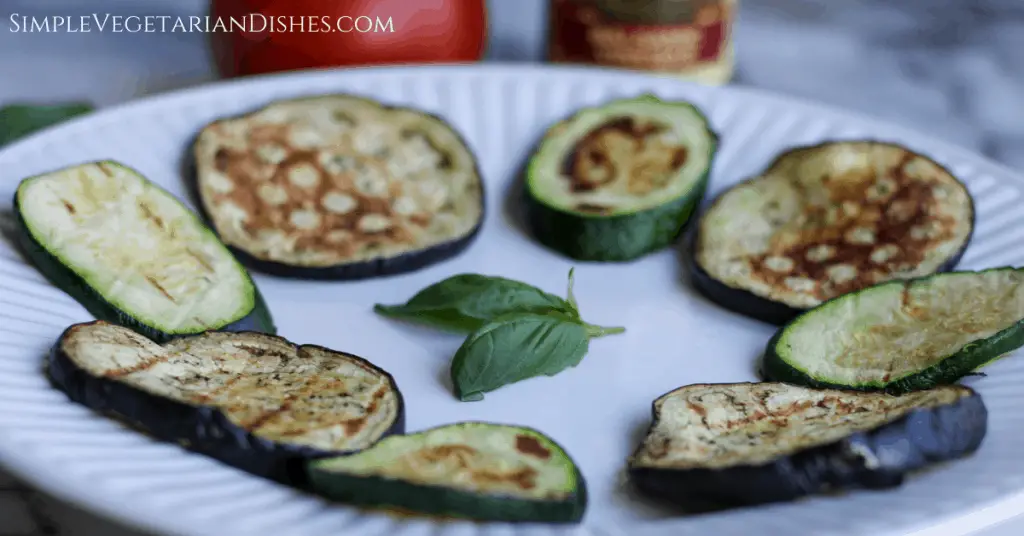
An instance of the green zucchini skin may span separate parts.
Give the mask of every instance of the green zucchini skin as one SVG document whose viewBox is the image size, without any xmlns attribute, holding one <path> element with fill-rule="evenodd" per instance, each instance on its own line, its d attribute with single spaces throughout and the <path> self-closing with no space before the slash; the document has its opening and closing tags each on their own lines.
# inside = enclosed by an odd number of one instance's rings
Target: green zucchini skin
<svg viewBox="0 0 1024 536">
<path fill-rule="evenodd" d="M 150 326 L 112 305 L 87 282 L 73 271 L 65 266 L 33 237 L 28 228 L 20 210 L 16 193 L 13 201 L 16 227 L 15 232 L 19 248 L 27 258 L 49 282 L 66 293 L 80 304 L 97 319 L 125 326 L 157 342 L 164 342 L 173 338 L 192 335 L 192 333 L 169 333 Z M 254 295 L 254 308 L 243 317 L 218 329 L 218 331 L 253 331 L 276 335 L 277 330 L 271 313 L 257 285 L 251 278 Z"/>
<path fill-rule="evenodd" d="M 950 404 L 914 410 L 900 418 L 870 430 L 852 434 L 832 443 L 804 449 L 762 465 L 738 465 L 719 468 L 668 469 L 631 467 L 628 471 L 630 481 L 637 491 L 651 499 L 681 508 L 690 513 L 702 513 L 791 501 L 832 491 L 882 490 L 900 487 L 911 473 L 939 463 L 965 458 L 978 450 L 987 434 L 988 412 L 981 395 L 966 387 L 970 394 Z"/>
<path fill-rule="evenodd" d="M 845 299 L 858 293 L 883 286 L 901 286 L 918 282 L 925 282 L 933 278 L 971 272 L 947 272 L 903 281 L 893 281 L 833 298 L 806 312 L 778 330 L 769 341 L 762 356 L 760 372 L 765 381 L 776 381 L 824 389 L 832 388 L 870 392 L 880 391 L 892 394 L 899 394 L 953 384 L 982 367 L 996 360 L 1001 356 L 1024 346 L 1024 318 L 990 337 L 970 343 L 934 365 L 909 375 L 886 382 L 846 385 L 811 376 L 791 365 L 783 356 L 785 350 L 779 342 L 788 327 L 793 325 L 804 315 L 814 314 L 816 310 L 834 301 Z M 973 273 L 981 273 L 1016 269 L 1012 268 L 993 268 Z"/>
<path fill-rule="evenodd" d="M 531 191 L 530 177 L 539 172 L 541 164 L 537 156 L 531 157 L 525 167 L 525 186 L 522 190 L 521 201 L 527 230 L 542 246 L 574 260 L 602 262 L 629 262 L 669 247 L 683 234 L 704 197 L 719 144 L 719 136 L 711 127 L 703 113 L 695 105 L 673 101 L 672 106 L 686 107 L 695 113 L 704 123 L 704 133 L 709 140 L 707 165 L 696 182 L 685 194 L 657 206 L 627 214 L 604 216 L 576 213 L 552 207 Z M 558 127 L 571 122 L 588 110 L 584 110 L 554 125 L 536 145 L 532 153 L 537 155 L 546 141 L 557 132 Z M 652 95 L 637 97 L 637 101 L 661 101 Z"/>
<path fill-rule="evenodd" d="M 707 173 L 698 185 L 686 195 L 663 205 L 632 214 L 603 218 L 593 218 L 570 213 L 551 208 L 525 191 L 526 221 L 531 232 L 541 244 L 574 260 L 606 262 L 627 262 L 661 250 L 673 244 L 684 231 L 690 218 L 703 196 L 707 182 Z"/>
<path fill-rule="evenodd" d="M 498 495 L 478 494 L 446 487 L 421 484 L 380 476 L 354 475 L 322 469 L 317 466 L 331 460 L 312 460 L 307 466 L 309 487 L 314 493 L 335 501 L 370 508 L 394 509 L 423 515 L 480 521 L 495 521 L 515 523 L 538 522 L 556 524 L 577 524 L 582 520 L 588 503 L 587 483 L 577 466 L 573 470 L 575 485 L 574 493 L 562 500 L 537 500 Z M 486 423 L 468 421 L 444 426 L 447 427 L 488 425 Z M 539 433 L 529 428 L 516 427 L 520 430 Z M 427 429 L 411 436 L 429 432 L 434 429 Z"/>
<path fill-rule="evenodd" d="M 808 375 L 789 365 L 779 353 L 777 346 L 782 330 L 773 335 L 762 358 L 761 374 L 766 381 L 777 381 L 817 388 L 835 388 L 869 392 L 880 391 L 892 394 L 898 394 L 940 386 L 953 384 L 970 375 L 979 368 L 992 362 L 1002 355 L 1024 346 L 1024 319 L 1011 327 L 1004 330 L 989 338 L 975 344 L 971 344 L 937 364 L 919 372 L 882 385 L 841 385 L 837 383 L 820 380 Z"/>
<path fill-rule="evenodd" d="M 46 357 L 46 374 L 53 386 L 64 393 L 70 400 L 122 423 L 157 440 L 178 444 L 187 450 L 204 455 L 251 474 L 290 486 L 305 488 L 307 484 L 304 464 L 310 459 L 321 458 L 340 454 L 309 447 L 278 443 L 256 435 L 231 422 L 223 412 L 211 406 L 195 406 L 179 401 L 151 394 L 127 384 L 105 377 L 93 375 L 77 365 L 60 347 L 65 335 L 82 323 L 67 327 Z M 405 409 L 403 397 L 390 375 L 363 359 L 368 366 L 387 375 L 399 400 L 398 413 L 394 422 L 384 436 L 403 433 L 405 429 Z"/>
<path fill-rule="evenodd" d="M 310 486 L 320 494 L 332 500 L 364 507 L 394 507 L 408 509 L 422 514 L 482 521 L 566 523 L 571 524 L 578 523 L 582 518 L 586 503 L 586 491 L 581 472 L 577 471 L 576 477 L 581 491 L 571 501 L 547 502 L 483 496 L 457 490 L 439 488 L 377 477 L 357 477 L 346 475 L 333 475 L 329 478 L 323 478 L 314 471 L 309 475 Z"/>
</svg>

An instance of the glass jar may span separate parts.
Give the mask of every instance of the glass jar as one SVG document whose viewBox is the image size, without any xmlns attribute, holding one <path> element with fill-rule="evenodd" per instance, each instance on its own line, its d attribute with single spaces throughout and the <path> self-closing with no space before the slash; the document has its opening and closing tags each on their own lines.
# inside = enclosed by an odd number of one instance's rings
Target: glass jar
<svg viewBox="0 0 1024 536">
<path fill-rule="evenodd" d="M 548 48 L 549 60 L 553 62 L 596 65 L 664 73 L 707 84 L 724 84 L 731 80 L 736 62 L 732 31 L 739 0 L 551 0 Z"/>
</svg>

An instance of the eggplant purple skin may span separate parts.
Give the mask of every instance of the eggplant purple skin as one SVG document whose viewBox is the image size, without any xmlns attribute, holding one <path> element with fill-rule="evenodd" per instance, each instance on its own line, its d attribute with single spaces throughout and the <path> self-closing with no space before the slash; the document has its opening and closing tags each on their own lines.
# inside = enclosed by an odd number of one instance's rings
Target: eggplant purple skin
<svg viewBox="0 0 1024 536">
<path fill-rule="evenodd" d="M 980 395 L 971 389 L 971 394 L 951 404 L 914 410 L 901 418 L 871 430 L 853 434 L 830 444 L 809 448 L 760 466 L 742 465 L 720 469 L 696 469 L 678 470 L 629 467 L 628 473 L 632 485 L 644 495 L 694 512 L 702 512 L 791 501 L 804 497 L 835 491 L 862 489 L 882 490 L 901 486 L 908 473 L 933 464 L 965 457 L 979 448 L 987 432 L 987 410 Z"/>
<path fill-rule="evenodd" d="M 737 184 L 721 192 L 696 219 L 693 235 L 686 248 L 685 263 L 690 275 L 691 283 L 698 292 L 723 308 L 775 326 L 782 326 L 812 308 L 797 308 L 759 296 L 749 291 L 727 285 L 716 279 L 701 267 L 697 260 L 697 245 L 703 217 L 707 211 L 712 206 Z M 970 244 L 974 234 L 977 217 L 973 199 L 968 192 L 971 215 L 968 234 L 962 247 L 947 259 L 934 273 L 948 272 L 955 270 Z M 869 141 L 873 143 L 892 146 L 894 143 L 874 140 L 830 140 L 813 145 L 794 147 L 780 154 L 765 170 L 768 170 L 787 154 L 796 151 L 808 150 L 843 141 Z M 960 182 L 952 172 L 936 163 L 952 177 Z M 739 184 L 757 179 L 754 177 Z"/>
<path fill-rule="evenodd" d="M 302 489 L 307 487 L 305 464 L 312 459 L 334 456 L 346 453 L 278 443 L 255 435 L 234 424 L 219 409 L 208 406 L 196 406 L 150 394 L 117 380 L 94 376 L 76 365 L 60 347 L 65 335 L 79 323 L 66 329 L 48 353 L 45 369 L 51 383 L 71 400 L 159 440 L 178 444 L 188 450 L 208 456 L 230 466 L 273 481 Z M 405 403 L 392 376 L 360 357 L 345 354 L 361 361 L 387 377 L 397 396 L 398 410 L 394 423 L 381 438 L 405 432 Z"/>
<path fill-rule="evenodd" d="M 258 258 L 244 250 L 229 244 L 224 244 L 242 264 L 264 274 L 282 278 L 323 281 L 355 281 L 411 273 L 454 258 L 464 252 L 478 237 L 487 216 L 486 199 L 487 188 L 484 183 L 479 164 L 474 155 L 474 173 L 481 178 L 479 191 L 480 217 L 470 232 L 462 237 L 429 247 L 389 257 L 322 267 L 306 267 Z M 219 235 L 211 217 L 207 212 L 200 193 L 198 174 L 191 149 L 181 162 L 187 189 L 195 204 L 197 212 L 214 233 Z M 416 110 L 423 115 L 431 117 L 449 126 L 458 140 L 468 147 L 465 138 L 441 116 Z M 403 110 L 408 108 L 400 106 L 381 106 L 385 109 Z M 230 118 L 240 118 L 256 112 L 259 108 Z M 198 132 L 187 146 L 193 148 L 199 136 Z"/>
</svg>

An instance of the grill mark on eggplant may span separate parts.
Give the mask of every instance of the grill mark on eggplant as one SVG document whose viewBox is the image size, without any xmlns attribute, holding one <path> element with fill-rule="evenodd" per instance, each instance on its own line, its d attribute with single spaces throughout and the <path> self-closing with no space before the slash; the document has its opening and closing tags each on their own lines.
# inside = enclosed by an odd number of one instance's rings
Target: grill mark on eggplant
<svg viewBox="0 0 1024 536">
<path fill-rule="evenodd" d="M 696 512 L 793 500 L 803 496 L 831 491 L 900 486 L 906 474 L 929 465 L 968 456 L 978 449 L 987 431 L 987 412 L 979 395 L 967 387 L 949 386 L 897 396 L 875 393 L 806 388 L 782 383 L 734 384 L 700 384 L 681 387 L 656 399 L 652 408 L 652 423 L 646 436 L 629 459 L 628 477 L 643 495 L 667 501 Z M 704 418 L 690 403 L 699 400 L 716 401 L 717 419 L 710 424 L 694 424 Z M 758 419 L 743 418 L 752 411 L 763 411 L 770 413 Z M 899 440 L 900 456 L 885 456 Z"/>
<path fill-rule="evenodd" d="M 245 423 L 242 427 L 251 432 L 258 432 L 263 427 L 274 419 L 289 411 L 297 397 L 296 395 L 293 395 L 283 401 L 281 405 L 277 408 L 264 413 L 252 421 Z M 285 434 L 288 435 L 300 435 L 298 434 Z M 304 431 L 299 433 L 306 433 Z"/>
<path fill-rule="evenodd" d="M 134 366 L 112 369 L 103 373 L 105 377 L 116 379 L 132 374 L 144 371 L 150 369 L 159 364 L 167 362 L 168 356 L 155 356 Z"/>
<path fill-rule="evenodd" d="M 214 332 L 175 341 L 159 346 L 124 328 L 101 322 L 73 326 L 67 331 L 56 348 L 74 364 L 79 360 L 97 375 L 143 390 L 148 396 L 176 400 L 186 404 L 218 408 L 238 431 L 274 441 L 285 441 L 294 448 L 310 448 L 332 451 L 356 448 L 403 427 L 401 395 L 388 374 L 356 357 L 313 346 L 295 346 L 280 338 L 253 333 L 234 334 Z M 138 361 L 130 366 L 110 369 L 112 362 L 101 354 L 113 346 L 123 355 L 135 357 Z M 162 363 L 165 367 L 158 377 L 144 375 Z M 99 342 L 100 346 L 90 349 L 88 340 Z M 365 390 L 372 385 L 374 390 L 369 397 Z M 236 369 L 232 363 L 239 359 L 243 360 Z M 204 369 L 213 364 L 214 370 Z"/>
<path fill-rule="evenodd" d="M 205 403 L 213 400 L 222 393 L 231 389 L 233 385 L 242 379 L 241 375 L 235 376 L 228 379 L 219 387 L 214 388 L 211 392 L 194 394 L 193 401 L 197 403 Z"/>
<path fill-rule="evenodd" d="M 250 114 L 213 123 L 203 130 L 195 144 L 200 197 L 215 228 L 228 244 L 254 257 L 257 263 L 268 262 L 311 269 L 324 268 L 354 262 L 368 262 L 379 257 L 415 251 L 462 238 L 478 226 L 483 207 L 478 191 L 483 190 L 472 156 L 459 140 L 450 142 L 458 147 L 439 148 L 449 137 L 448 126 L 425 115 L 403 109 L 390 109 L 365 99 L 336 96 L 278 102 Z M 312 106 L 351 110 L 351 122 L 344 128 L 306 117 Z M 376 143 L 378 136 L 384 146 L 372 152 L 362 145 Z M 417 167 L 429 160 L 429 173 Z M 273 113 L 281 116 L 272 121 L 264 119 Z M 312 142 L 300 138 L 311 135 L 319 139 Z"/>
<path fill-rule="evenodd" d="M 831 199 L 832 206 L 843 207 L 846 202 L 860 205 L 861 214 L 841 225 L 809 230 L 794 247 L 775 245 L 769 252 L 753 258 L 756 275 L 772 286 L 783 285 L 785 279 L 792 277 L 806 277 L 817 283 L 813 295 L 820 301 L 883 281 L 876 273 L 886 274 L 903 271 L 905 266 L 917 266 L 935 244 L 951 240 L 956 222 L 950 217 L 929 214 L 923 209 L 935 201 L 931 186 L 907 177 L 904 167 L 918 157 L 912 153 L 905 151 L 903 157 L 888 173 L 897 183 L 896 192 L 873 211 L 869 210 L 875 205 L 864 200 L 869 184 L 863 188 L 840 193 Z M 854 244 L 845 240 L 846 234 L 862 226 L 870 226 L 875 234 L 875 240 L 867 244 Z M 855 278 L 844 282 L 829 282 L 829 269 L 837 265 L 849 265 L 857 272 Z M 934 223 L 942 229 L 937 236 L 918 240 L 912 237 L 910 230 L 920 225 Z M 795 261 L 795 268 L 783 273 L 772 270 L 765 265 L 766 260 L 773 257 L 784 257 Z M 897 254 L 882 263 L 872 262 L 871 253 L 884 245 L 895 245 L 899 248 Z M 832 247 L 834 252 L 827 262 L 806 262 L 809 250 L 823 246 Z M 901 206 L 901 202 L 913 208 L 911 217 L 894 223 L 888 216 L 893 207 Z M 807 199 L 802 182 L 793 178 L 789 181 Z M 876 218 L 886 221 L 885 225 L 876 225 Z"/>
<path fill-rule="evenodd" d="M 372 397 L 370 402 L 367 407 L 364 416 L 342 422 L 348 434 L 353 434 L 363 427 L 367 421 L 366 415 L 370 415 L 374 413 L 383 399 L 387 394 L 386 390 L 382 388 L 377 390 Z"/>
<path fill-rule="evenodd" d="M 972 234 L 973 208 L 969 192 L 955 177 L 929 158 L 898 145 L 880 142 L 853 141 L 798 148 L 782 154 L 765 172 L 727 191 L 711 206 L 698 231 L 696 256 L 699 268 L 720 284 L 755 294 L 748 301 L 764 297 L 772 302 L 802 310 L 827 299 L 893 279 L 918 276 L 951 269 Z M 752 220 L 770 239 L 761 247 L 721 244 L 730 239 L 704 224 L 712 213 L 719 219 L 736 203 L 754 202 L 747 194 L 755 193 L 772 198 L 759 204 L 762 212 Z M 764 316 L 792 316 L 774 305 L 757 303 Z M 830 163 L 845 156 L 865 161 L 852 164 Z M 799 216 L 792 220 L 781 210 L 794 211 Z M 792 190 L 784 200 L 782 183 Z M 944 258 L 937 252 L 951 250 Z"/>
</svg>

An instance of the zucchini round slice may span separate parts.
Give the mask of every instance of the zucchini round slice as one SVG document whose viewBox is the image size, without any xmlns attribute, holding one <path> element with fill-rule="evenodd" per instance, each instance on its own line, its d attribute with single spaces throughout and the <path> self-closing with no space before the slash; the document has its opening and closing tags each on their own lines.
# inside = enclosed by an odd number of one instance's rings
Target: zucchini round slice
<svg viewBox="0 0 1024 536">
<path fill-rule="evenodd" d="M 464 422 L 434 428 L 408 435 L 390 437 L 363 451 L 351 455 L 314 461 L 309 464 L 309 481 L 313 491 L 331 499 L 361 506 L 403 510 L 421 514 L 490 521 L 522 522 L 577 523 L 582 519 L 587 503 L 586 485 L 582 475 L 569 455 L 551 439 L 539 432 L 528 428 L 476 422 Z"/>
<path fill-rule="evenodd" d="M 835 296 L 889 280 L 918 277 L 954 269 L 972 236 L 975 216 L 972 199 L 966 187 L 935 161 L 896 144 L 868 141 L 840 141 L 786 151 L 763 173 L 727 190 L 716 199 L 701 218 L 695 238 L 691 274 L 696 288 L 711 300 L 732 311 L 778 325 Z"/>
<path fill-rule="evenodd" d="M 666 247 L 673 243 L 702 199 L 718 141 L 701 111 L 687 102 L 663 101 L 651 94 L 635 98 L 615 100 L 599 107 L 586 108 L 549 128 L 528 164 L 525 193 L 526 217 L 529 229 L 540 243 L 571 258 L 587 261 L 619 262 L 632 260 Z"/>
<path fill-rule="evenodd" d="M 838 297 L 798 317 L 775 334 L 768 344 L 763 357 L 762 373 L 767 379 L 817 387 L 836 387 L 861 390 L 880 390 L 897 393 L 954 383 L 979 368 L 1024 345 L 1024 269 L 997 268 L 976 272 L 950 272 L 907 281 L 892 281 Z"/>
<path fill-rule="evenodd" d="M 63 333 L 49 356 L 47 370 L 52 382 L 73 401 L 123 422 L 158 439 L 173 442 L 253 474 L 292 485 L 304 486 L 304 460 L 363 449 L 387 435 L 404 432 L 404 401 L 394 380 L 387 372 L 356 356 L 312 345 L 298 346 L 280 337 L 251 332 L 234 333 L 214 332 L 174 340 L 160 345 L 128 329 L 99 321 L 71 326 Z"/>
<path fill-rule="evenodd" d="M 979 394 L 964 386 L 949 386 L 897 396 L 837 390 L 817 390 L 779 383 L 688 385 L 661 396 L 653 403 L 653 422 L 644 440 L 629 460 L 629 477 L 637 490 L 648 496 L 697 512 L 794 500 L 804 496 L 844 490 L 893 488 L 901 485 L 907 474 L 934 464 L 967 456 L 977 451 L 987 432 L 987 411 Z"/>
<path fill-rule="evenodd" d="M 370 99 L 341 95 L 324 96 L 278 101 L 246 115 L 215 121 L 200 131 L 193 145 L 193 185 L 204 213 L 222 240 L 249 267 L 275 276 L 325 280 L 352 280 L 410 272 L 452 258 L 467 248 L 479 232 L 485 215 L 484 188 L 476 159 L 458 133 L 441 118 L 408 108 L 388 107 Z"/>
<path fill-rule="evenodd" d="M 250 275 L 199 218 L 171 194 L 141 176 L 137 171 L 113 161 L 100 161 L 73 166 L 23 180 L 16 191 L 14 202 L 19 243 L 27 258 L 56 286 L 70 295 L 98 319 L 125 325 L 157 341 L 214 330 L 276 332 L 270 313 Z"/>
</svg>

